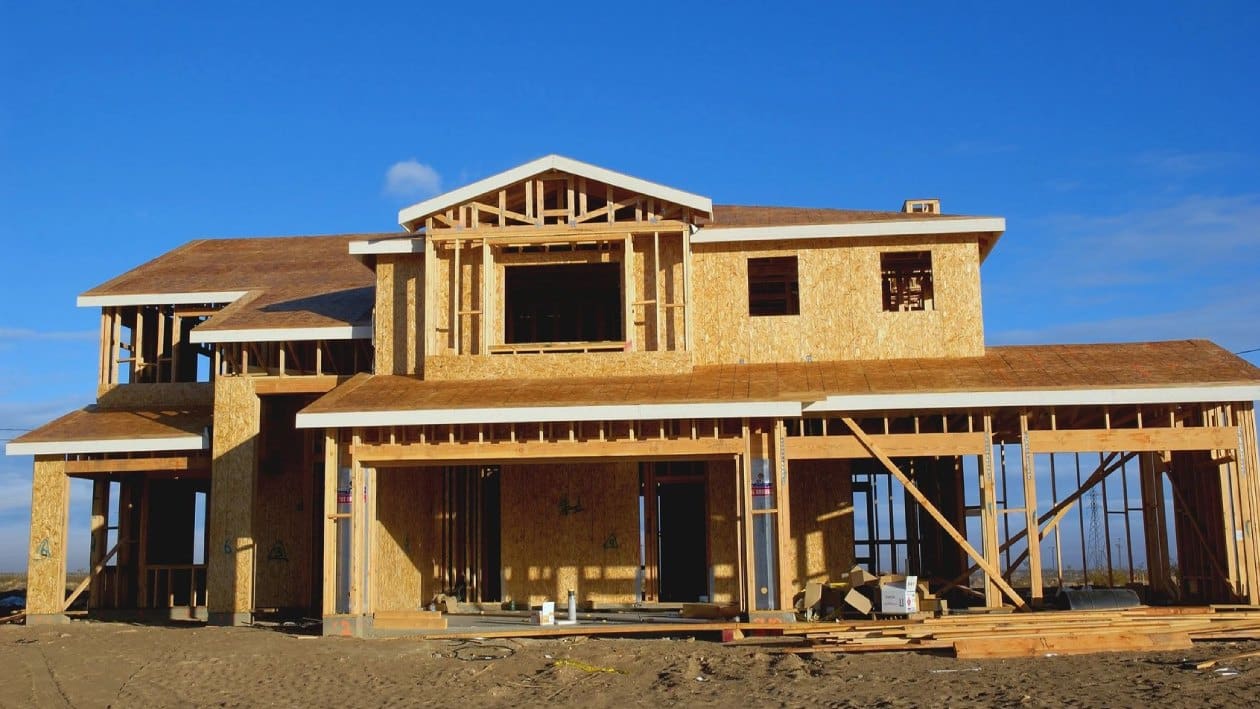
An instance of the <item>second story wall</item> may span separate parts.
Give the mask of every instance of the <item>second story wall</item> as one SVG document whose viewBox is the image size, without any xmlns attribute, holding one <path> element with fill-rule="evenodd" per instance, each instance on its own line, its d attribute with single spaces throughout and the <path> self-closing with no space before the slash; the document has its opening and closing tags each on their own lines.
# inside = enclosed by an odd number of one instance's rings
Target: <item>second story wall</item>
<svg viewBox="0 0 1260 709">
<path fill-rule="evenodd" d="M 380 255 L 376 263 L 376 282 L 373 331 L 375 350 L 374 373 L 381 374 L 422 375 L 424 362 L 424 317 L 425 271 L 422 255 Z"/>
<path fill-rule="evenodd" d="M 977 236 L 932 237 L 695 244 L 692 259 L 695 339 L 693 353 L 696 364 L 787 361 L 981 356 L 984 349 Z M 790 302 L 794 288 L 797 302 L 783 307 L 778 291 Z M 922 271 L 926 253 L 931 277 Z M 750 267 L 757 282 L 750 285 Z"/>
</svg>

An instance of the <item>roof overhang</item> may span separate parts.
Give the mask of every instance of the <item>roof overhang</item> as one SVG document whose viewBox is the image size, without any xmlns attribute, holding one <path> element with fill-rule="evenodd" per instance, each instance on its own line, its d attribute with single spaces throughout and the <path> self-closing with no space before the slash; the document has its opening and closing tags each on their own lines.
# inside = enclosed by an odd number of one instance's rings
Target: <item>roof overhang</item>
<svg viewBox="0 0 1260 709">
<path fill-rule="evenodd" d="M 1085 389 L 1071 389 L 901 393 L 844 395 L 834 395 L 801 407 L 804 413 L 852 412 L 1017 407 L 1167 404 L 1249 401 L 1260 399 L 1260 384 L 1222 385 Z"/>
<path fill-rule="evenodd" d="M 419 221 L 430 215 L 468 201 L 476 197 L 550 170 L 558 170 L 615 186 L 630 191 L 665 200 L 712 215 L 712 200 L 708 198 L 627 175 L 573 159 L 553 154 L 531 161 L 519 166 L 423 201 L 400 210 L 398 217 L 399 224 L 409 230 L 413 230 Z"/>
<path fill-rule="evenodd" d="M 85 294 L 78 296 L 76 303 L 77 307 L 105 307 L 151 305 L 178 305 L 220 303 L 230 303 L 247 294 L 250 291 L 216 291 L 211 292 L 160 293 L 111 295 L 95 295 Z"/>
<path fill-rule="evenodd" d="M 459 408 L 311 413 L 299 412 L 296 418 L 296 428 L 340 428 L 360 426 L 397 426 L 439 424 L 473 424 L 655 419 L 749 417 L 799 417 L 803 409 L 799 401 L 726 402 L 509 407 L 497 408 Z"/>
<path fill-rule="evenodd" d="M 121 439 L 90 439 L 55 441 L 13 442 L 6 444 L 5 455 L 58 455 L 174 451 L 201 450 L 210 450 L 209 436 L 204 433 L 200 435 L 193 434 L 165 437 Z"/>
<path fill-rule="evenodd" d="M 191 330 L 189 340 L 194 343 L 262 342 L 371 339 L 373 335 L 373 324 L 325 326 L 327 327 L 235 329 L 211 329 L 205 330 L 198 328 Z"/>
<path fill-rule="evenodd" d="M 989 233 L 1000 236 L 1006 229 L 1005 219 L 1000 217 L 953 218 L 945 217 L 926 219 L 907 219 L 878 222 L 860 222 L 841 224 L 782 226 L 735 227 L 725 228 L 714 226 L 702 228 L 690 238 L 692 243 L 727 243 L 773 241 L 800 239 L 839 239 L 876 237 Z"/>
<path fill-rule="evenodd" d="M 420 237 L 399 237 L 349 242 L 349 251 L 351 255 L 406 254 L 418 254 L 423 253 L 425 240 Z"/>
</svg>

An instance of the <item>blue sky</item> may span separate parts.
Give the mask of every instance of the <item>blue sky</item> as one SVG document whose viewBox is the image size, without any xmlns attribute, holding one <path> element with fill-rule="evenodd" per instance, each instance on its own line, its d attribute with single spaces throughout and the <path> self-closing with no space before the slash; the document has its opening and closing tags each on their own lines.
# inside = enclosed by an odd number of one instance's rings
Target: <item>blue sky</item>
<svg viewBox="0 0 1260 709">
<path fill-rule="evenodd" d="M 733 203 L 892 209 L 906 197 L 939 196 L 947 212 L 1006 216 L 1009 230 L 983 269 L 986 325 L 990 344 L 1208 337 L 1235 351 L 1260 347 L 1258 105 L 1257 7 L 1252 3 L 950 4 L 899 4 L 696 3 L 568 4 L 353 3 L 24 3 L 0 0 L 0 237 L 8 253 L 0 267 L 0 438 L 90 401 L 95 383 L 95 311 L 73 307 L 76 293 L 195 237 L 394 231 L 399 206 L 553 151 Z M 0 570 L 24 567 L 29 500 L 29 458 L 0 459 Z M 74 526 L 86 525 L 85 492 L 75 486 Z"/>
</svg>

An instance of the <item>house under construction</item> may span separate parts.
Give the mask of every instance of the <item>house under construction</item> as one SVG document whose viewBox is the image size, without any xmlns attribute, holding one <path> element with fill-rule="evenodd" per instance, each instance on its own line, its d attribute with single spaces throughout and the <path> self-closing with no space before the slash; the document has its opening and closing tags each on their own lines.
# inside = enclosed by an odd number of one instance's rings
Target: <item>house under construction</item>
<svg viewBox="0 0 1260 709">
<path fill-rule="evenodd" d="M 562 157 L 548 156 L 402 209 L 399 233 L 193 241 L 81 294 L 78 305 L 101 309 L 97 402 L 11 441 L 6 452 L 34 456 L 28 622 L 64 619 L 70 477 L 93 481 L 88 613 L 102 617 L 148 614 L 244 625 L 266 609 L 323 617 L 325 633 L 371 634 L 376 614 L 424 608 L 439 593 L 473 602 L 530 605 L 575 595 L 595 607 L 708 600 L 751 612 L 789 608 L 806 583 L 840 577 L 857 563 L 879 572 L 911 573 L 980 606 L 1041 605 L 1078 570 L 1096 584 L 1138 587 L 1150 602 L 1260 604 L 1260 504 L 1254 400 L 1260 397 L 1260 370 L 1208 341 L 989 347 L 983 336 L 980 269 L 1006 228 L 1003 218 L 943 215 L 938 200 L 907 200 L 899 212 L 715 205 L 705 197 Z"/>
</svg>

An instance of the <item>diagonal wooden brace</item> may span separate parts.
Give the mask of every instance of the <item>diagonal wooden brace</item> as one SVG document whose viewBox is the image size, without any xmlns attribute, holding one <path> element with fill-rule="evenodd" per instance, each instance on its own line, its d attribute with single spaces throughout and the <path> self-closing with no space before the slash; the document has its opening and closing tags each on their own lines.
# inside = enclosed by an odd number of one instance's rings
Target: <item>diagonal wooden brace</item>
<svg viewBox="0 0 1260 709">
<path fill-rule="evenodd" d="M 999 568 L 984 558 L 914 484 L 898 467 L 895 463 L 882 452 L 852 418 L 843 416 L 842 420 L 861 444 L 902 484 L 905 489 L 938 524 L 980 567 L 1000 590 L 1009 597 L 1017 608 L 1026 609 L 1027 604 L 1002 576 Z"/>
</svg>

